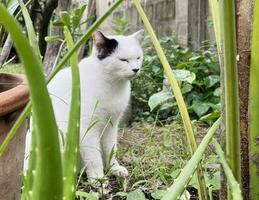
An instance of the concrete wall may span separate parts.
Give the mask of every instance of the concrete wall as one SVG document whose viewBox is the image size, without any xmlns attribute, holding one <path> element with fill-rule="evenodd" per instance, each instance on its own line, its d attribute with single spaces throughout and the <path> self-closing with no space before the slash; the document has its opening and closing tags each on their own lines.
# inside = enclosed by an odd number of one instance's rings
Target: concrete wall
<svg viewBox="0 0 259 200">
<path fill-rule="evenodd" d="M 180 43 L 186 45 L 190 44 L 196 47 L 200 46 L 201 42 L 206 40 L 210 40 L 214 41 L 213 30 L 210 21 L 210 15 L 207 0 L 142 0 L 142 4 L 146 13 L 158 36 L 174 36 L 178 39 Z M 141 29 L 143 25 L 133 4 L 131 0 L 125 0 L 125 1 L 106 22 L 102 25 L 101 30 L 109 33 L 113 33 L 111 23 L 113 16 L 126 17 L 130 24 L 132 32 L 136 30 Z M 103 14 L 116 0 L 97 0 L 97 15 Z"/>
</svg>

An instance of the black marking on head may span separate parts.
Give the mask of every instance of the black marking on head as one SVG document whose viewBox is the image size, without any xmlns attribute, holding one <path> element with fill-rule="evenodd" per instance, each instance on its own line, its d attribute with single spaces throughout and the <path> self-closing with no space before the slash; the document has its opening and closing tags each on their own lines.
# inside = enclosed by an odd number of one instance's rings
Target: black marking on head
<svg viewBox="0 0 259 200">
<path fill-rule="evenodd" d="M 100 60 L 104 59 L 113 53 L 118 46 L 118 42 L 114 39 L 110 39 L 105 37 L 101 32 L 98 31 L 94 33 L 93 36 L 94 43 L 97 51 L 97 56 Z"/>
</svg>

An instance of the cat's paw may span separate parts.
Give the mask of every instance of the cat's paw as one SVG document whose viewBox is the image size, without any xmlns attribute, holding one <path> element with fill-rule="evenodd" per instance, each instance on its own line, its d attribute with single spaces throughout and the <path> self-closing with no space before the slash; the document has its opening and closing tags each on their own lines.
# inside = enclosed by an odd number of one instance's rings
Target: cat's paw
<svg viewBox="0 0 259 200">
<path fill-rule="evenodd" d="M 124 167 L 120 165 L 113 165 L 110 170 L 112 175 L 119 177 L 127 177 L 129 173 L 128 174 L 128 170 Z"/>
</svg>

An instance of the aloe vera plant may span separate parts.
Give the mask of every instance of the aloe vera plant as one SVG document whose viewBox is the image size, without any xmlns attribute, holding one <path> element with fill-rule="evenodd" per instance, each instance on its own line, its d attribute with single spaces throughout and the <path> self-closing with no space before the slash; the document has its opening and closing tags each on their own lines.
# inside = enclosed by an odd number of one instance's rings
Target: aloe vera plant
<svg viewBox="0 0 259 200">
<path fill-rule="evenodd" d="M 250 112 L 249 115 L 250 119 L 249 132 L 249 147 L 250 153 L 249 151 L 250 157 L 250 193 L 252 199 L 258 199 L 259 195 L 258 184 L 259 186 L 259 173 L 258 175 L 259 167 L 258 165 L 259 161 L 259 131 L 258 133 L 259 127 L 259 98 L 258 87 L 259 81 L 258 83 L 259 71 L 259 56 L 258 58 L 259 47 L 259 1 L 255 0 L 254 5 L 254 17 L 252 39 L 251 63 L 250 74 L 250 87 L 249 108 Z"/>
<path fill-rule="evenodd" d="M 148 32 L 155 48 L 158 55 L 164 68 L 166 76 L 167 76 L 170 84 L 173 91 L 182 117 L 185 130 L 189 147 L 191 154 L 193 155 L 197 148 L 197 147 L 192 127 L 190 119 L 184 100 L 176 79 L 173 73 L 166 57 L 160 45 L 151 25 L 141 5 L 139 0 L 133 0 L 133 1 Z M 202 167 L 199 163 L 197 171 L 197 180 L 199 191 L 199 195 L 200 199 L 206 200 L 208 197 Z"/>
<path fill-rule="evenodd" d="M 0 22 L 11 35 L 18 53 L 23 64 L 28 81 L 30 92 L 33 110 L 35 118 L 37 135 L 37 161 L 35 177 L 35 183 L 32 192 L 32 199 L 62 199 L 62 174 L 61 157 L 58 136 L 58 131 L 51 103 L 46 86 L 41 63 L 25 36 L 20 29 L 17 23 L 4 7 L 0 3 L 0 10 L 1 14 L 0 18 Z M 41 101 L 41 104 L 37 103 Z M 53 187 L 49 187 L 50 184 Z"/>
<path fill-rule="evenodd" d="M 89 40 L 92 34 L 108 16 L 123 2 L 123 0 L 119 0 L 115 3 L 99 18 L 97 20 L 88 30 L 76 43 L 64 56 L 58 64 L 54 70 L 47 79 L 46 82 L 49 83 L 54 77 L 58 72 L 68 61 L 75 51 L 79 49 L 81 45 L 82 45 Z M 11 140 L 14 136 L 20 126 L 25 119 L 29 112 L 31 108 L 31 103 L 28 103 L 28 104 L 14 124 L 8 135 L 3 142 L 0 147 L 0 156 L 2 155 Z"/>
<path fill-rule="evenodd" d="M 79 149 L 80 115 L 80 77 L 79 73 L 78 64 L 77 53 L 74 53 L 71 57 L 70 62 L 71 66 L 72 82 L 72 90 L 70 112 L 67 132 L 65 138 L 65 142 L 63 158 L 63 166 L 67 166 L 63 170 L 63 178 L 64 184 L 63 199 L 66 200 L 75 199 L 76 184 L 77 178 L 77 170 L 79 162 Z M 73 47 L 73 40 L 68 28 L 66 26 L 64 29 L 64 33 L 67 43 L 68 50 Z"/>
<path fill-rule="evenodd" d="M 70 33 L 65 29 L 65 33 L 69 50 L 54 71 L 46 81 L 42 70 L 42 63 L 40 60 L 39 51 L 34 52 L 33 48 L 36 44 L 37 40 L 26 9 L 21 1 L 20 2 L 25 19 L 29 34 L 30 44 L 20 29 L 16 21 L 10 16 L 5 8 L 0 3 L 0 23 L 10 32 L 18 53 L 25 69 L 28 80 L 30 91 L 32 101 L 27 106 L 14 125 L 5 141 L 1 146 L 0 151 L 0 157 L 10 141 L 32 108 L 34 121 L 33 130 L 34 138 L 32 144 L 32 158 L 29 162 L 29 169 L 25 181 L 22 199 L 74 199 L 75 195 L 77 168 L 79 160 L 78 152 L 79 150 L 79 131 L 80 109 L 80 89 L 79 72 L 77 68 L 77 63 L 76 50 L 86 41 L 91 37 L 91 35 L 97 28 L 112 12 L 124 0 L 118 0 L 101 18 L 97 20 L 84 36 L 74 45 Z M 73 84 L 71 108 L 69 124 L 69 130 L 66 137 L 64 160 L 63 164 L 67 166 L 63 173 L 62 166 L 61 155 L 58 137 L 58 131 L 50 99 L 47 90 L 46 85 L 65 64 L 71 57 Z M 36 139 L 37 147 L 35 148 L 35 143 L 34 139 Z M 75 137 L 75 133 L 78 135 Z M 36 168 L 34 169 L 35 164 Z"/>
</svg>

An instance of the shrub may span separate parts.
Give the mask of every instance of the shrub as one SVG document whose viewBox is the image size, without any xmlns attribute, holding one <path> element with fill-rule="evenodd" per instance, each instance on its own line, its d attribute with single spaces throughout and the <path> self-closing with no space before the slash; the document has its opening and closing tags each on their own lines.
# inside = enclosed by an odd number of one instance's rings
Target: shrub
<svg viewBox="0 0 259 200">
<path fill-rule="evenodd" d="M 201 120 L 210 123 L 219 117 L 220 107 L 220 97 L 221 93 L 220 86 L 220 70 L 217 58 L 216 46 L 211 44 L 205 43 L 201 49 L 195 50 L 181 46 L 173 37 L 164 37 L 159 40 L 163 47 L 169 62 L 181 88 L 189 112 L 192 119 Z M 132 101 L 134 118 L 136 120 L 146 119 L 149 121 L 153 121 L 157 118 L 160 120 L 170 120 L 178 115 L 178 109 L 174 96 L 166 86 L 166 83 L 162 67 L 158 57 L 146 38 L 143 43 L 145 53 L 142 71 L 140 77 L 134 80 L 133 83 Z"/>
</svg>

